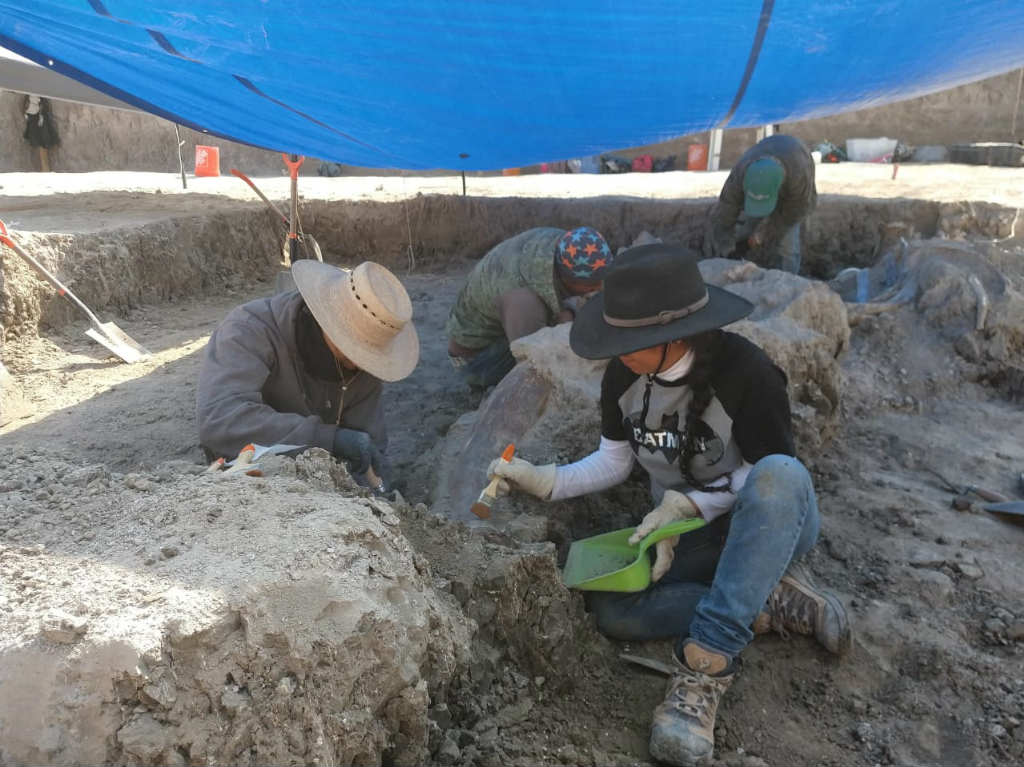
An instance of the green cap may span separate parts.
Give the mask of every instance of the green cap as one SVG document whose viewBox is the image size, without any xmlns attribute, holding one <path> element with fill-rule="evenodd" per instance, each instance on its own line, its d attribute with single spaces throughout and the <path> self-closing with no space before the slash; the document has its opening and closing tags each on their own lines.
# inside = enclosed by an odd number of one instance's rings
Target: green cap
<svg viewBox="0 0 1024 767">
<path fill-rule="evenodd" d="M 743 184 L 745 195 L 744 211 L 748 217 L 761 218 L 770 215 L 775 209 L 778 198 L 778 193 L 785 176 L 785 172 L 781 163 L 773 157 L 762 157 L 749 165 L 744 175 Z"/>
</svg>

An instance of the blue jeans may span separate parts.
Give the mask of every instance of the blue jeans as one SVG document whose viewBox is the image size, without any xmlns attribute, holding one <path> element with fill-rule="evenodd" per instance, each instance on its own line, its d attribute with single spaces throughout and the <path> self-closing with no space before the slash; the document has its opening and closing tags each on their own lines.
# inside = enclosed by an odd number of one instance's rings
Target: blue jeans
<svg viewBox="0 0 1024 767">
<path fill-rule="evenodd" d="M 677 653 L 681 657 L 681 644 L 688 636 L 707 649 L 733 658 L 739 654 L 753 638 L 751 625 L 789 565 L 808 551 L 817 540 L 820 520 L 811 478 L 805 467 L 796 458 L 773 454 L 756 462 L 730 513 L 697 531 L 681 536 L 672 567 L 659 581 L 640 593 L 592 592 L 587 602 L 596 616 L 599 630 L 615 639 L 635 641 L 678 637 Z"/>
<path fill-rule="evenodd" d="M 495 385 L 511 371 L 517 362 L 510 351 L 508 341 L 501 339 L 482 349 L 471 357 L 464 358 L 458 357 L 450 357 L 453 365 L 463 380 L 471 387 L 485 388 Z"/>
</svg>

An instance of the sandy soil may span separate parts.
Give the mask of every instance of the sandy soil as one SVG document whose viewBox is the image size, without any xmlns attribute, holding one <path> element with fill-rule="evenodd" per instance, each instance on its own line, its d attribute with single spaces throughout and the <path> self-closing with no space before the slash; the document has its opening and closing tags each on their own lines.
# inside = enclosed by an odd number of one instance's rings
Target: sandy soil
<svg viewBox="0 0 1024 767">
<path fill-rule="evenodd" d="M 857 640 L 852 655 L 838 662 L 805 638 L 759 637 L 744 655 L 745 670 L 723 703 L 717 735 L 719 764 L 734 767 L 794 764 L 1010 764 L 1024 762 L 1024 572 L 1019 561 L 1024 529 L 981 510 L 954 511 L 949 493 L 926 469 L 1015 497 L 1024 463 L 1024 424 L 1018 390 L 997 378 L 1000 368 L 986 367 L 909 306 L 858 322 L 844 360 L 843 415 L 837 437 L 825 451 L 805 457 L 814 475 L 824 521 L 821 541 L 808 560 L 817 577 L 842 595 L 854 615 Z M 0 587 L 23 577 L 22 549 L 44 543 L 92 557 L 103 556 L 92 525 L 117 535 L 102 517 L 74 517 L 75 489 L 50 474 L 98 465 L 117 479 L 101 499 L 120 509 L 146 475 L 163 476 L 172 460 L 199 465 L 194 418 L 195 380 L 205 338 L 231 307 L 271 291 L 271 284 L 243 275 L 219 294 L 135 305 L 116 321 L 155 353 L 152 360 L 128 367 L 111 359 L 84 337 L 78 321 L 37 338 L 27 334 L 4 345 L 3 358 L 21 398 L 0 422 L 0 556 Z M 565 593 L 544 557 L 489 586 L 486 573 L 501 546 L 515 545 L 503 532 L 476 534 L 405 505 L 401 530 L 461 601 L 465 613 L 516 649 L 496 658 L 485 643 L 443 711 L 432 714 L 450 747 L 437 761 L 449 764 L 648 764 L 646 741 L 650 712 L 663 695 L 663 680 L 619 662 L 617 652 L 628 649 L 667 658 L 667 642 L 628 648 L 597 636 L 578 596 Z M 393 455 L 402 493 L 413 503 L 429 499 L 439 442 L 456 418 L 480 404 L 459 383 L 446 358 L 442 323 L 469 264 L 456 262 L 447 270 L 405 276 L 422 342 L 422 362 L 410 378 L 387 389 Z M 980 168 L 955 181 L 948 166 L 901 168 L 896 182 L 889 181 L 892 168 L 849 165 L 823 169 L 820 189 L 837 195 L 900 184 L 901 192 L 961 200 L 969 188 L 980 199 L 1024 205 L 1020 172 Z M 174 177 L 170 177 L 150 211 L 135 209 L 129 178 L 114 182 L 103 193 L 63 196 L 20 188 L 18 201 L 3 197 L 0 212 L 26 228 L 112 226 L 136 216 L 168 217 Z M 635 177 L 470 179 L 503 195 L 629 195 L 655 178 Z M 595 499 L 581 499 L 551 510 L 576 538 L 642 513 L 642 490 L 634 483 Z M 413 195 L 406 179 L 304 179 L 354 195 Z M 1010 242 L 993 259 L 1019 296 L 1024 282 L 1024 248 Z M 216 179 L 212 184 L 239 187 L 215 204 L 230 212 L 249 191 L 235 179 Z M 710 175 L 664 174 L 665 185 L 687 178 L 707 179 L 706 195 L 721 183 Z M 212 198 L 189 192 L 189 210 L 209 212 Z M 530 615 L 507 613 L 510 602 L 534 605 Z M 596 435 L 580 435 L 579 456 L 596 444 Z M 1010 347 L 1005 365 L 1020 367 L 1019 348 Z M 427 179 L 437 191 L 458 179 Z M 931 174 L 921 188 L 912 185 L 916 172 Z M 96 173 L 89 179 L 58 177 L 103 186 Z M 515 586 L 517 600 L 503 599 L 503 590 Z M 63 588 L 46 577 L 42 589 Z M 146 204 L 158 197 L 146 186 Z M 0 180 L 10 192 L 11 174 Z"/>
<path fill-rule="evenodd" d="M 1019 408 L 988 388 L 960 381 L 958 363 L 908 310 L 858 326 L 843 369 L 847 380 L 842 433 L 825 454 L 810 457 L 825 519 L 822 540 L 809 559 L 818 576 L 846 597 L 857 621 L 858 641 L 852 656 L 839 663 L 805 639 L 761 638 L 745 654 L 746 670 L 724 702 L 718 736 L 722 764 L 751 766 L 813 761 L 820 764 L 1007 763 L 1024 757 L 1019 711 L 1024 699 L 1019 633 L 1024 614 L 1024 573 L 1016 563 L 1024 532 L 983 512 L 963 513 L 950 509 L 949 497 L 925 467 L 1011 495 L 1024 461 L 1024 421 Z M 268 291 L 264 284 L 219 299 L 140 308 L 123 324 L 127 331 L 158 352 L 153 361 L 130 367 L 106 359 L 74 332 L 7 345 L 4 358 L 29 400 L 30 412 L 3 424 L 0 436 L 8 450 L 84 466 L 102 463 L 111 471 L 146 475 L 171 458 L 199 461 L 192 413 L 195 375 L 204 338 L 230 306 Z M 596 637 L 579 604 L 562 619 L 579 622 L 580 664 L 571 674 L 574 690 L 556 696 L 543 689 L 543 674 L 527 662 L 508 666 L 484 688 L 470 685 L 451 727 L 473 765 L 498 756 L 507 763 L 644 763 L 649 712 L 661 697 L 661 679 L 619 663 L 616 652 L 631 649 L 666 658 L 669 646 L 622 647 Z M 458 383 L 446 360 L 439 330 L 463 272 L 406 277 L 424 342 L 422 363 L 411 378 L 388 389 L 394 455 L 402 492 L 413 501 L 428 499 L 431 451 L 453 420 L 478 404 Z M 463 578 L 469 542 L 459 543 L 452 530 L 415 516 L 404 521 L 406 533 L 444 578 Z M 6 541 L 20 546 L 37 540 L 8 508 Z M 574 536 L 590 534 L 581 507 L 558 512 L 576 521 Z M 620 504 L 637 491 L 622 490 L 590 505 Z M 911 351 L 925 341 L 937 352 L 926 359 Z M 490 744 L 483 756 L 468 747 L 482 737 Z M 607 525 L 608 512 L 591 517 Z M 631 509 L 619 506 L 624 524 Z"/>
</svg>

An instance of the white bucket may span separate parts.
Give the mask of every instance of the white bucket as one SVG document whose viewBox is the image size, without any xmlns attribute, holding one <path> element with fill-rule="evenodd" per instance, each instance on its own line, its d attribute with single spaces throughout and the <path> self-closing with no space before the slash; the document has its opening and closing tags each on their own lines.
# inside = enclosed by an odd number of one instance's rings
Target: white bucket
<svg viewBox="0 0 1024 767">
<path fill-rule="evenodd" d="M 891 157 L 895 150 L 898 142 L 897 140 L 884 137 L 879 138 L 852 138 L 846 140 L 846 151 L 849 160 L 857 162 L 882 162 Z"/>
</svg>

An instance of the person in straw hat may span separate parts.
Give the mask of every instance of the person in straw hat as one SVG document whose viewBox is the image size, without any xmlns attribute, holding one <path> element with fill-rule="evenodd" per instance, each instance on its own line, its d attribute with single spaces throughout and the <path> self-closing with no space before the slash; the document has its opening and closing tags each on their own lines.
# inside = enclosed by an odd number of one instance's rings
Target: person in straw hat
<svg viewBox="0 0 1024 767">
<path fill-rule="evenodd" d="M 510 342 L 535 332 L 543 327 L 571 321 L 588 295 L 597 291 L 604 273 L 614 257 L 605 239 L 592 227 L 579 227 L 567 231 L 560 228 L 540 227 L 525 231 L 493 247 L 475 266 L 452 307 L 446 328 L 449 341 L 449 357 L 462 379 L 472 387 L 485 388 L 498 383 L 516 364 L 509 347 Z"/>
<path fill-rule="evenodd" d="M 604 278 L 603 291 L 583 306 L 571 329 L 570 345 L 577 354 L 588 359 L 611 358 L 603 377 L 600 399 L 602 430 L 598 451 L 570 465 L 535 466 L 520 458 L 490 464 L 489 475 L 503 478 L 498 492 L 514 487 L 544 499 L 562 499 L 602 490 L 626 480 L 635 462 L 648 472 L 655 508 L 645 515 L 630 540 L 633 544 L 663 526 L 682 519 L 702 517 L 707 523 L 695 531 L 658 542 L 650 587 L 638 593 L 589 592 L 589 604 L 603 633 L 628 642 L 675 637 L 675 665 L 663 703 L 655 710 L 650 739 L 651 755 L 669 764 L 692 765 L 711 759 L 716 708 L 739 668 L 739 654 L 756 634 L 770 629 L 811 635 L 837 655 L 850 647 L 850 626 L 844 607 L 835 596 L 816 587 L 807 573 L 794 564 L 817 541 L 819 516 L 810 474 L 795 456 L 786 376 L 756 344 L 720 328 L 748 315 L 754 307 L 742 297 L 703 282 L 694 251 L 653 243 L 622 253 Z"/>
<path fill-rule="evenodd" d="M 297 290 L 250 302 L 234 309 L 211 335 L 200 370 L 197 398 L 197 417 L 201 444 L 213 456 L 233 457 L 248 443 L 265 445 L 284 444 L 321 447 L 347 463 L 358 477 L 372 467 L 389 488 L 389 472 L 384 453 L 387 441 L 381 398 L 382 382 L 397 381 L 411 374 L 419 358 L 419 341 L 413 325 L 411 299 L 397 278 L 381 265 L 368 261 L 349 271 L 312 260 L 300 260 L 290 267 Z"/>
</svg>

